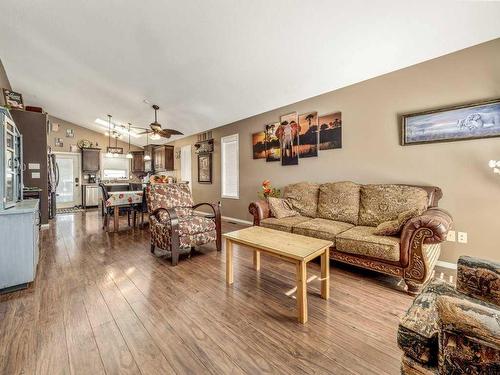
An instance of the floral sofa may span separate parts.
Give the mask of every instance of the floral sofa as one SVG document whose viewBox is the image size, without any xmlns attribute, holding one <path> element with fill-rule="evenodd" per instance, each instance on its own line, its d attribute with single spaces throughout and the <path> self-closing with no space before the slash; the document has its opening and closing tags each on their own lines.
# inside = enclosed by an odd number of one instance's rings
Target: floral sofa
<svg viewBox="0 0 500 375">
<path fill-rule="evenodd" d="M 456 286 L 439 279 L 433 279 L 415 299 L 412 305 L 400 321 L 398 332 L 398 343 L 403 352 L 401 373 L 406 375 L 441 374 L 500 374 L 500 264 L 471 257 L 461 257 L 458 262 Z"/>
<path fill-rule="evenodd" d="M 330 251 L 330 257 L 338 261 L 404 278 L 409 294 L 417 294 L 429 278 L 440 253 L 440 245 L 445 239 L 452 222 L 451 215 L 436 206 L 443 193 L 438 187 L 401 185 L 362 185 L 352 182 L 338 182 L 319 184 L 302 182 L 285 187 L 283 197 L 298 215 L 278 219 L 272 215 L 268 201 L 262 200 L 250 203 L 249 211 L 254 217 L 253 224 L 270 228 L 333 241 L 334 245 Z M 375 234 L 377 226 L 388 221 L 397 219 L 400 214 L 409 210 L 415 210 L 419 213 L 407 221 L 398 235 L 384 236 Z"/>
</svg>

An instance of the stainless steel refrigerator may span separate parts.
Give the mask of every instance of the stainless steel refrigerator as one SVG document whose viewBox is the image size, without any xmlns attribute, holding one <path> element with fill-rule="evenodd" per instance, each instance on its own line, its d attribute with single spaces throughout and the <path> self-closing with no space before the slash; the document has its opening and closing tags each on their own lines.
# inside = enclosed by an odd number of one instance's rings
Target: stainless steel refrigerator
<svg viewBox="0 0 500 375">
<path fill-rule="evenodd" d="M 22 137 L 8 109 L 0 106 L 0 198 L 0 210 L 9 208 L 13 206 L 18 202 L 22 200 L 23 178 L 23 164 Z"/>
</svg>

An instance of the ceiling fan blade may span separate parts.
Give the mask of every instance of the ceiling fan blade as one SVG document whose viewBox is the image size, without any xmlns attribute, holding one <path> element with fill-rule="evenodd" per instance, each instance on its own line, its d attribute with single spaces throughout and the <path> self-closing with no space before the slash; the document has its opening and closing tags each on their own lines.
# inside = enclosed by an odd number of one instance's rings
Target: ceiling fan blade
<svg viewBox="0 0 500 375">
<path fill-rule="evenodd" d="M 165 131 L 172 135 L 184 135 L 183 133 L 177 130 L 173 129 L 165 129 L 162 131 Z"/>
<path fill-rule="evenodd" d="M 140 135 L 149 134 L 153 132 L 150 130 L 144 130 L 143 132 L 137 133 L 135 134 Z"/>
<path fill-rule="evenodd" d="M 161 130 L 156 133 L 165 138 L 169 138 L 171 137 L 171 133 L 166 130 Z"/>
</svg>

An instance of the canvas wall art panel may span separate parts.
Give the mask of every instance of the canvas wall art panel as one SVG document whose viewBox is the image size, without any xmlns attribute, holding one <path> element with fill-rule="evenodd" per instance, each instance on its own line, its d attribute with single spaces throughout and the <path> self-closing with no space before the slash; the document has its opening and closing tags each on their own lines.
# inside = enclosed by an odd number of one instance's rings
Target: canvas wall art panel
<svg viewBox="0 0 500 375">
<path fill-rule="evenodd" d="M 252 143 L 253 159 L 265 159 L 266 157 L 266 135 L 265 131 L 260 131 L 262 132 L 254 133 L 252 135 Z"/>
<path fill-rule="evenodd" d="M 299 130 L 297 113 L 294 112 L 280 117 L 280 124 L 276 130 L 275 134 L 280 141 L 281 153 L 281 157 L 282 165 L 298 165 L 298 136 Z"/>
<path fill-rule="evenodd" d="M 402 115 L 402 145 L 409 145 L 427 143 L 451 141 L 495 137 L 500 137 L 500 99 L 486 101 L 422 112 Z"/>
<path fill-rule="evenodd" d="M 281 153 L 280 142 L 278 138 L 275 133 L 279 126 L 279 122 L 269 124 L 265 126 L 266 157 L 266 161 L 268 162 L 281 161 Z"/>
<path fill-rule="evenodd" d="M 319 117 L 319 149 L 322 150 L 337 149 L 342 148 L 342 127 L 341 112 L 331 113 L 332 114 L 323 115 Z"/>
<path fill-rule="evenodd" d="M 299 152 L 299 158 L 314 157 L 318 157 L 318 117 L 317 112 L 311 112 L 299 115 L 299 144 L 298 148 Z"/>
</svg>

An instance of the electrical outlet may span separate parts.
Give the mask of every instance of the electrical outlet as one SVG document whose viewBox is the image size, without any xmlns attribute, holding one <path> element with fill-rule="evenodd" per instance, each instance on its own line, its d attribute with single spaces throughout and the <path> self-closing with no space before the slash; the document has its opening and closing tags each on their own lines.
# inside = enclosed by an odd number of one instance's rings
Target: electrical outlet
<svg viewBox="0 0 500 375">
<path fill-rule="evenodd" d="M 468 232 L 458 232 L 458 242 L 460 243 L 464 243 L 464 244 L 468 242 L 467 233 Z"/>
<path fill-rule="evenodd" d="M 456 240 L 456 232 L 454 230 L 450 230 L 447 235 L 446 240 L 450 242 L 455 242 Z"/>
</svg>

